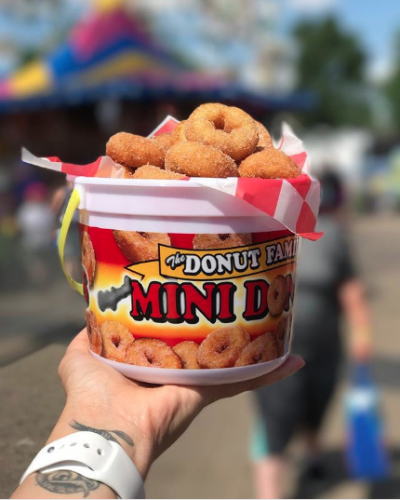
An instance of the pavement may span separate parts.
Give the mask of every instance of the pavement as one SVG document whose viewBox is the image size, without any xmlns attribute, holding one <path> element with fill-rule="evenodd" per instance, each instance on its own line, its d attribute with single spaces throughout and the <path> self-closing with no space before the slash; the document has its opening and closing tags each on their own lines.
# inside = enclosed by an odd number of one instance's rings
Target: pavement
<svg viewBox="0 0 400 500">
<path fill-rule="evenodd" d="M 9 497 L 24 470 L 46 439 L 64 404 L 64 396 L 57 374 L 57 367 L 68 343 L 83 324 L 84 300 L 68 287 L 58 269 L 53 268 L 51 286 L 38 290 L 24 287 L 10 291 L 0 290 L 0 396 L 3 403 L 0 408 L 0 440 L 3 450 L 0 459 L 0 499 Z M 376 483 L 350 481 L 346 474 L 343 461 L 343 446 L 345 438 L 342 398 L 346 385 L 343 379 L 328 413 L 322 434 L 324 449 L 323 459 L 327 472 L 326 481 L 310 482 L 300 476 L 301 454 L 300 443 L 295 443 L 291 451 L 291 468 L 285 486 L 287 496 L 293 498 L 400 498 L 400 343 L 397 336 L 400 329 L 399 298 L 400 267 L 397 262 L 400 255 L 400 218 L 389 216 L 375 216 L 355 220 L 353 238 L 372 310 L 375 350 L 374 372 L 381 389 L 382 412 L 385 420 L 386 440 L 390 449 L 392 473 L 390 480 Z M 249 434 L 255 414 L 251 394 L 244 394 L 235 398 L 218 402 L 204 411 L 181 438 L 154 464 L 146 482 L 147 498 L 254 498 L 251 463 L 248 454 Z"/>
</svg>

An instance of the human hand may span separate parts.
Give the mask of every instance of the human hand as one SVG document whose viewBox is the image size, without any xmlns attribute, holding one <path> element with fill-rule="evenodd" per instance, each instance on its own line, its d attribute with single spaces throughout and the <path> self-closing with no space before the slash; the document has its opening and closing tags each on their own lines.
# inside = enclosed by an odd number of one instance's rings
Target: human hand
<svg viewBox="0 0 400 500">
<path fill-rule="evenodd" d="M 107 431 L 109 438 L 118 440 L 133 461 L 144 479 L 152 462 L 175 441 L 186 429 L 203 408 L 215 401 L 280 381 L 299 370 L 304 364 L 301 358 L 291 355 L 283 365 L 273 372 L 254 380 L 227 385 L 200 387 L 172 386 L 148 386 L 128 379 L 112 368 L 94 358 L 90 354 L 86 330 L 83 330 L 71 343 L 59 367 L 59 374 L 67 396 L 67 402 L 63 414 L 49 439 L 49 442 L 71 433 L 73 429 L 80 430 L 93 430 L 103 434 Z"/>
<path fill-rule="evenodd" d="M 353 333 L 350 340 L 350 355 L 353 361 L 357 363 L 363 363 L 368 361 L 371 359 L 373 350 L 372 341 L 371 337 L 368 330 L 358 330 Z"/>
</svg>

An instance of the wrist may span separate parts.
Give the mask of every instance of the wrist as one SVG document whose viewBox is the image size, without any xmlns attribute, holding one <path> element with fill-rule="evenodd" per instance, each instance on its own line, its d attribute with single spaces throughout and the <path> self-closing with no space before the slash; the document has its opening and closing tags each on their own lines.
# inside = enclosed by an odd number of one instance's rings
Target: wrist
<svg viewBox="0 0 400 500">
<path fill-rule="evenodd" d="M 100 406 L 76 404 L 75 402 L 67 400 L 66 405 L 62 413 L 47 442 L 48 443 L 79 431 L 87 431 L 94 432 L 101 435 L 107 439 L 118 443 L 124 450 L 133 462 L 144 480 L 152 463 L 153 449 L 152 443 L 147 433 L 143 432 L 132 423 L 136 420 L 129 414 L 129 418 L 125 418 L 113 409 L 107 408 Z"/>
<path fill-rule="evenodd" d="M 96 498 L 144 498 L 143 482 L 138 470 L 128 455 L 117 442 L 110 440 L 96 432 L 82 431 L 67 435 L 44 446 L 38 453 L 21 478 L 21 484 L 25 486 L 25 480 L 35 474 L 34 479 L 39 487 L 53 493 L 58 493 L 63 496 L 57 498 L 64 498 L 64 495 L 74 493 L 83 493 L 85 497 L 96 490 Z M 103 496 L 108 492 L 108 496 Z"/>
</svg>

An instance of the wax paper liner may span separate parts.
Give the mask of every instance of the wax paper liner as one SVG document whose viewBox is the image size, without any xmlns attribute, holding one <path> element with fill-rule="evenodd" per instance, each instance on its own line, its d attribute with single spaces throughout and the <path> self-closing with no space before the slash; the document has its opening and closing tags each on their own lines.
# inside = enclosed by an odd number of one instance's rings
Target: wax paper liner
<svg viewBox="0 0 400 500">
<path fill-rule="evenodd" d="M 197 183 L 226 193 L 245 201 L 276 220 L 297 235 L 313 240 L 319 239 L 323 234 L 315 232 L 320 200 L 320 183 L 309 175 L 309 161 L 302 143 L 287 124 L 283 122 L 282 131 L 282 138 L 278 147 L 295 161 L 302 171 L 302 175 L 293 179 L 271 179 L 231 178 L 225 179 L 203 178 L 191 178 Z M 111 178 L 123 178 L 124 169 L 107 156 L 100 157 L 95 162 L 85 165 L 76 165 L 63 162 L 58 157 L 38 158 L 23 148 L 22 160 L 27 163 L 67 174 L 70 179 L 79 176 Z M 150 137 L 163 133 L 170 132 L 175 128 L 179 121 L 169 115 L 152 133 Z"/>
</svg>

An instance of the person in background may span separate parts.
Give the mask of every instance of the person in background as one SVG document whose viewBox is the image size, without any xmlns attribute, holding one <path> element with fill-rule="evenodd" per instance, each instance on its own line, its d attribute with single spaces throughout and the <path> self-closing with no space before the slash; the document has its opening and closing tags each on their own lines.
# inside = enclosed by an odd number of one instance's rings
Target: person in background
<svg viewBox="0 0 400 500">
<path fill-rule="evenodd" d="M 17 224 L 21 237 L 21 241 L 24 253 L 24 261 L 27 274 L 32 284 L 37 285 L 43 285 L 49 276 L 48 266 L 46 261 L 52 249 L 52 233 L 55 226 L 55 219 L 48 204 L 48 194 L 46 184 L 39 182 L 34 182 L 25 188 L 23 196 L 23 201 L 17 212 L 16 217 Z"/>
<path fill-rule="evenodd" d="M 272 387 L 265 387 L 256 392 L 258 419 L 253 436 L 252 452 L 254 463 L 256 493 L 258 498 L 281 498 L 287 466 L 286 451 L 289 443 L 297 431 L 301 431 L 306 447 L 305 473 L 311 477 L 319 478 L 323 473 L 319 460 L 320 449 L 319 430 L 336 385 L 342 357 L 341 321 L 343 313 L 347 321 L 350 333 L 350 356 L 357 361 L 366 361 L 371 353 L 369 311 L 365 300 L 363 286 L 355 269 L 344 226 L 342 209 L 344 198 L 341 178 L 329 168 L 321 175 L 322 199 L 317 229 L 325 234 L 317 243 L 302 240 L 297 263 L 297 282 L 294 315 L 292 352 L 301 356 L 306 362 L 304 369 L 295 376 Z"/>
</svg>

